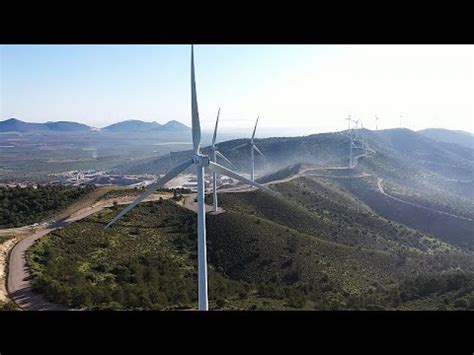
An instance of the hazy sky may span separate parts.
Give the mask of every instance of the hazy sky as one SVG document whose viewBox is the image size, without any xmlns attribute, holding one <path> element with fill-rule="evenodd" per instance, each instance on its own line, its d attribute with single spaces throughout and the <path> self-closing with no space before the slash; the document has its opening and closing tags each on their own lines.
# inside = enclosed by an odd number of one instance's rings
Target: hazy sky
<svg viewBox="0 0 474 355">
<path fill-rule="evenodd" d="M 197 84 L 200 114 L 203 128 L 212 129 L 219 105 L 221 109 L 221 130 L 243 129 L 251 131 L 256 116 L 260 115 L 260 136 L 272 130 L 280 135 L 306 134 L 346 129 L 347 123 L 343 119 L 351 113 L 353 117 L 362 119 L 365 127 L 373 129 L 375 125 L 374 115 L 380 116 L 379 128 L 399 127 L 402 112 L 402 126 L 414 129 L 437 127 L 474 131 L 474 46 L 421 46 L 299 45 L 197 45 L 195 49 Z M 165 122 L 174 119 L 190 125 L 190 47 L 179 45 L 158 45 L 28 46 L 0 46 L 0 120 L 13 117 L 33 122 L 42 122 L 50 120 L 73 120 L 99 127 L 125 119 Z"/>
</svg>

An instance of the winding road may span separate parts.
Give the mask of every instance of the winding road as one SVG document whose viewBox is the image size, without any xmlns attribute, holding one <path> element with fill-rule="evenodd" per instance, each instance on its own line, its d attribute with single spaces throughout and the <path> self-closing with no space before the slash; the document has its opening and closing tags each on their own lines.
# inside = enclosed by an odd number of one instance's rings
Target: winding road
<svg viewBox="0 0 474 355">
<path fill-rule="evenodd" d="M 401 199 L 390 195 L 384 191 L 382 183 L 383 183 L 383 179 L 379 177 L 377 183 L 379 191 L 384 195 L 390 198 L 399 202 L 413 206 L 427 210 L 441 214 L 460 219 L 469 221 L 473 221 L 473 219 L 468 218 L 459 216 L 445 212 L 430 208 L 417 204 L 411 202 L 405 201 Z"/>
</svg>

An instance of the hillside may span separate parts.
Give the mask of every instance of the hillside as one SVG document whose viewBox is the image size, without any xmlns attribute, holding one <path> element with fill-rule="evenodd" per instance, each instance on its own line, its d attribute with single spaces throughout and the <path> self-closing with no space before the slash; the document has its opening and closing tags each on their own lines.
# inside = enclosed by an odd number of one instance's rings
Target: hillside
<svg viewBox="0 0 474 355">
<path fill-rule="evenodd" d="M 417 133 L 437 141 L 442 142 L 448 143 L 452 143 L 466 147 L 474 150 L 474 135 L 471 133 L 463 131 L 453 131 L 453 130 L 430 128 L 431 129 L 426 129 L 418 131 Z"/>
<path fill-rule="evenodd" d="M 46 218 L 50 218 L 57 212 L 61 211 L 82 197 L 94 190 L 94 186 L 90 185 L 83 188 L 56 186 L 42 186 L 40 185 L 35 188 L 31 187 L 21 188 L 4 188 L 0 187 L 0 228 L 11 228 L 41 222 Z"/>
<path fill-rule="evenodd" d="M 451 144 L 441 145 L 429 138 L 408 129 L 396 129 L 377 131 L 364 130 L 359 130 L 359 135 L 367 138 L 369 145 L 376 151 L 386 155 L 391 159 L 398 159 L 405 163 L 416 165 L 417 169 L 429 171 L 447 178 L 463 180 L 467 179 L 472 180 L 472 173 L 474 169 L 474 150 Z M 266 161 L 256 154 L 256 169 L 259 174 L 266 174 L 297 163 L 312 164 L 323 166 L 340 166 L 348 164 L 349 144 L 348 138 L 339 133 L 326 133 L 300 137 L 284 137 L 256 139 L 255 143 L 266 156 Z M 163 174 L 171 167 L 186 159 L 192 151 L 181 151 L 158 157 L 135 161 L 117 166 L 115 170 L 127 173 L 140 173 Z M 244 143 L 249 139 L 237 139 L 218 143 L 219 148 L 241 171 L 249 171 L 250 153 L 248 146 L 237 149 L 232 149 Z M 355 149 L 354 155 L 360 154 L 361 149 Z M 204 151 L 209 151 L 205 146 Z"/>
<path fill-rule="evenodd" d="M 255 143 L 267 158 L 267 161 L 257 154 L 255 158 L 257 172 L 264 174 L 287 166 L 296 163 L 331 164 L 335 165 L 347 163 L 347 155 L 346 138 L 333 132 L 302 137 L 288 137 L 256 139 Z M 171 168 L 189 157 L 193 151 L 186 151 L 174 152 L 160 157 L 123 164 L 115 167 L 115 171 L 130 174 L 148 173 L 153 174 L 163 174 Z M 238 149 L 232 149 L 244 143 L 249 139 L 236 139 L 216 144 L 221 152 L 241 170 L 247 173 L 250 169 L 250 150 L 248 146 Z M 209 153 L 209 147 L 202 147 L 205 153 Z"/>
<path fill-rule="evenodd" d="M 454 309 L 474 307 L 472 283 L 474 264 L 472 253 L 380 217 L 366 204 L 332 182 L 316 177 L 303 177 L 273 187 L 281 191 L 282 197 L 274 197 L 258 192 L 220 194 L 220 201 L 226 213 L 207 216 L 210 296 L 210 305 L 212 309 L 429 309 Z M 41 240 L 30 252 L 29 259 L 33 266 L 36 289 L 52 301 L 79 307 L 106 309 L 165 309 L 194 308 L 196 303 L 196 221 L 193 213 L 168 200 L 154 203 L 143 203 L 109 230 L 102 229 L 119 208 L 111 208 L 57 231 Z"/>
</svg>

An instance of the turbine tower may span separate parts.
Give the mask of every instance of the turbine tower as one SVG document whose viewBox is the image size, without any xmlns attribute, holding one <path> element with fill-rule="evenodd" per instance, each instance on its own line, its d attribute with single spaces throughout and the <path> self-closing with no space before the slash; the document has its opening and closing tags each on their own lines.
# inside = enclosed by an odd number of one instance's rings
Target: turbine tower
<svg viewBox="0 0 474 355">
<path fill-rule="evenodd" d="M 359 124 L 360 120 L 358 118 L 357 120 L 353 120 L 351 121 L 355 123 L 355 138 L 357 141 L 358 137 Z"/>
<path fill-rule="evenodd" d="M 212 152 L 212 161 L 217 163 L 217 158 L 218 156 L 224 160 L 233 167 L 235 168 L 234 164 L 233 164 L 220 152 L 219 151 L 216 142 L 218 126 L 220 114 L 220 108 L 219 108 L 216 121 L 215 128 L 212 140 L 212 144 L 210 148 Z M 218 207 L 217 188 L 217 173 L 213 171 L 213 211 L 216 212 Z"/>
<path fill-rule="evenodd" d="M 375 116 L 376 130 L 377 132 L 378 128 L 378 122 L 380 118 L 376 115 Z"/>
<path fill-rule="evenodd" d="M 352 132 L 350 132 L 350 143 L 349 160 L 349 168 L 352 169 L 353 163 L 353 139 Z"/>
<path fill-rule="evenodd" d="M 351 114 L 349 114 L 348 118 L 345 119 L 348 120 L 348 131 L 350 140 L 349 159 L 349 167 L 351 170 L 353 163 L 353 156 L 352 152 L 353 146 L 353 131 L 351 128 L 351 123 L 352 121 Z"/>
<path fill-rule="evenodd" d="M 351 118 L 351 114 L 348 114 L 350 115 L 346 118 L 344 119 L 348 121 L 348 131 L 350 131 L 350 124 L 352 119 Z"/>
<path fill-rule="evenodd" d="M 254 128 L 253 133 L 251 137 L 250 141 L 243 144 L 235 147 L 230 150 L 238 149 L 249 145 L 250 145 L 250 149 L 251 169 L 251 181 L 254 181 L 255 173 L 255 156 L 254 152 L 256 151 L 258 153 L 265 159 L 267 158 L 265 156 L 254 143 L 254 139 L 259 118 L 259 116 L 258 115 Z"/>
<path fill-rule="evenodd" d="M 193 46 L 191 46 L 191 91 L 192 125 L 193 154 L 191 158 L 181 163 L 172 169 L 164 176 L 151 185 L 143 194 L 139 196 L 129 205 L 118 214 L 112 221 L 107 224 L 106 229 L 112 225 L 142 201 L 160 187 L 191 166 L 195 165 L 197 176 L 197 199 L 198 203 L 197 220 L 197 230 L 198 238 L 197 242 L 198 256 L 198 306 L 199 310 L 208 310 L 208 289 L 207 266 L 206 235 L 206 229 L 204 192 L 204 172 L 205 168 L 219 174 L 228 176 L 245 183 L 261 189 L 278 196 L 279 194 L 265 186 L 241 176 L 233 171 L 222 166 L 215 162 L 211 161 L 207 155 L 201 154 L 200 141 L 201 143 L 201 132 L 196 89 Z"/>
</svg>

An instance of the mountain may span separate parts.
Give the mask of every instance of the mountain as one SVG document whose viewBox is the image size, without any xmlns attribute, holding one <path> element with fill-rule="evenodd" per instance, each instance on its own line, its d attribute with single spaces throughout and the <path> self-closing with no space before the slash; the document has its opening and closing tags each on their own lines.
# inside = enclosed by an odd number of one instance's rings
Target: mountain
<svg viewBox="0 0 474 355">
<path fill-rule="evenodd" d="M 74 132 L 87 131 L 91 130 L 91 127 L 84 124 L 73 122 L 67 121 L 63 121 L 40 123 L 31 123 L 22 121 L 15 118 L 11 118 L 0 122 L 0 132 L 20 132 L 24 133 L 35 132 Z"/>
<path fill-rule="evenodd" d="M 474 149 L 474 135 L 471 133 L 463 131 L 456 131 L 444 129 L 440 129 L 430 128 L 432 129 L 427 129 L 416 132 L 431 139 L 436 141 L 448 143 L 453 143 L 464 146 L 469 148 Z"/>
<path fill-rule="evenodd" d="M 73 132 L 86 131 L 90 131 L 91 127 L 87 125 L 75 122 L 65 121 L 58 121 L 56 122 L 49 122 L 45 123 L 45 126 L 49 128 L 48 129 L 52 131 L 63 132 L 70 132 L 75 131 Z"/>
<path fill-rule="evenodd" d="M 177 121 L 173 120 L 171 121 L 170 121 L 160 127 L 159 130 L 166 131 L 185 131 L 190 130 L 190 127 L 187 126 Z"/>
<path fill-rule="evenodd" d="M 11 118 L 0 122 L 0 132 L 19 132 L 23 133 L 36 132 L 83 132 L 90 131 L 92 127 L 80 123 L 68 121 L 63 121 L 40 123 L 35 123 L 25 122 L 15 118 Z M 102 131 L 113 133 L 124 133 L 137 132 L 150 133 L 167 132 L 178 133 L 190 131 L 190 128 L 180 122 L 173 120 L 162 125 L 157 122 L 146 122 L 139 120 L 127 120 L 121 122 L 115 123 L 103 128 Z"/>
<path fill-rule="evenodd" d="M 136 132 L 147 131 L 160 128 L 161 124 L 154 122 L 146 122 L 138 120 L 128 120 L 120 122 L 102 128 L 103 131 L 114 132 Z"/>
<path fill-rule="evenodd" d="M 39 123 L 29 123 L 19 120 L 15 118 L 11 118 L 0 122 L 0 132 L 28 132 L 46 130 L 48 129 L 43 124 Z"/>
<path fill-rule="evenodd" d="M 146 122 L 139 120 L 128 120 L 116 123 L 103 128 L 102 129 L 103 131 L 120 133 L 127 132 L 147 132 L 151 133 L 156 132 L 168 132 L 166 131 L 180 132 L 190 130 L 190 128 L 183 124 L 177 121 L 170 121 L 162 125 L 156 122 Z"/>
</svg>

